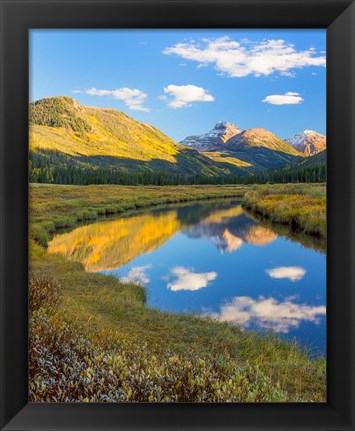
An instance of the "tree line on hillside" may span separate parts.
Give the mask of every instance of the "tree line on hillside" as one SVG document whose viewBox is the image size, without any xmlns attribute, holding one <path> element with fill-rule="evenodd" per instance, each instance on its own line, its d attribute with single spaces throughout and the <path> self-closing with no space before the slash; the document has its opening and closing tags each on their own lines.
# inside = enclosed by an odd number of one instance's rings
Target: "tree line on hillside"
<svg viewBox="0 0 355 431">
<path fill-rule="evenodd" d="M 268 171 L 256 174 L 252 178 L 252 183 L 318 183 L 322 183 L 326 181 L 326 163 L 303 167 L 297 167 L 278 169 Z M 248 180 L 251 178 L 247 178 L 244 180 Z"/>
<path fill-rule="evenodd" d="M 62 163 L 53 164 L 49 161 L 41 157 L 31 154 L 29 162 L 29 182 L 34 183 L 61 184 L 76 185 L 103 184 L 138 185 L 183 185 L 206 184 L 251 184 L 255 183 L 259 184 L 270 183 L 314 183 L 326 181 L 326 168 L 325 164 L 318 164 L 302 168 L 293 167 L 263 172 L 248 176 L 232 175 L 218 176 L 210 176 L 173 173 L 162 171 L 130 171 L 116 168 L 85 165 L 79 167 L 73 165 Z"/>
</svg>

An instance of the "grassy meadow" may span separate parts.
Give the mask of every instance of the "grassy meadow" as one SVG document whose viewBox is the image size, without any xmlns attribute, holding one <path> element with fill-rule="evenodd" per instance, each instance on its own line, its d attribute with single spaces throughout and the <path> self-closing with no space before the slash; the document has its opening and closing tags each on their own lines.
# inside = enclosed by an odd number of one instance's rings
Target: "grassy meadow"
<svg viewBox="0 0 355 431">
<path fill-rule="evenodd" d="M 326 362 L 324 358 L 311 359 L 307 352 L 294 343 L 282 341 L 272 334 L 263 337 L 252 331 L 244 332 L 237 326 L 187 314 L 166 313 L 146 306 L 146 290 L 138 284 L 124 283 L 115 277 L 85 271 L 81 263 L 69 260 L 58 254 L 48 254 L 47 243 L 60 229 L 69 229 L 102 217 L 152 206 L 205 199 L 232 197 L 243 199 L 243 206 L 258 216 L 302 231 L 308 235 L 325 236 L 325 186 L 308 184 L 232 186 L 76 186 L 32 184 L 30 190 L 30 401 L 60 401 L 115 402 L 119 401 L 220 402 L 324 402 L 326 398 Z"/>
<path fill-rule="evenodd" d="M 325 240 L 326 236 L 326 188 L 325 184 L 289 184 L 273 186 L 268 185 L 256 187 L 251 191 L 246 192 L 243 199 L 243 206 L 248 210 L 254 214 L 271 221 L 273 223 L 286 225 L 299 232 L 319 237 Z"/>
</svg>

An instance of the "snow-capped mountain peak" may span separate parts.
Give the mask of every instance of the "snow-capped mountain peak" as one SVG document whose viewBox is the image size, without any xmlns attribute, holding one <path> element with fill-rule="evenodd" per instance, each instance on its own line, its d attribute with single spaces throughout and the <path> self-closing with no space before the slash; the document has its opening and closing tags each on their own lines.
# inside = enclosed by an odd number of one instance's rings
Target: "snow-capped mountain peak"
<svg viewBox="0 0 355 431">
<path fill-rule="evenodd" d="M 290 144 L 296 149 L 300 152 L 308 156 L 311 156 L 320 152 L 326 149 L 326 137 L 318 132 L 311 130 L 305 130 L 301 132 L 286 140 Z"/>
<path fill-rule="evenodd" d="M 199 135 L 189 136 L 179 143 L 184 145 L 192 147 L 201 151 L 208 151 L 217 149 L 232 137 L 236 135 L 242 131 L 239 127 L 231 123 L 224 121 L 218 121 L 212 130 L 205 134 Z"/>
<path fill-rule="evenodd" d="M 215 126 L 214 129 L 226 129 L 228 127 L 237 127 L 232 124 L 232 123 L 224 121 L 218 121 Z"/>
</svg>

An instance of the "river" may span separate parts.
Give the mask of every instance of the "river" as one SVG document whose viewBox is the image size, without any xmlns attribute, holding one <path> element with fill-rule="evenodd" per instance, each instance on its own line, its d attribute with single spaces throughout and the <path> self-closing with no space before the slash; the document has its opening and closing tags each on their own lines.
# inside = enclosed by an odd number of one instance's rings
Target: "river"
<svg viewBox="0 0 355 431">
<path fill-rule="evenodd" d="M 295 339 L 310 350 L 312 356 L 325 355 L 326 349 L 326 256 L 322 245 L 311 239 L 261 223 L 243 210 L 239 201 L 232 199 L 203 201 L 148 210 L 76 228 L 72 231 L 55 236 L 49 245 L 48 252 L 60 253 L 72 260 L 81 261 L 86 271 L 97 272 L 114 275 L 125 281 L 133 281 L 143 284 L 147 290 L 147 305 L 163 311 L 178 313 L 191 313 L 237 324 L 246 330 L 252 329 L 262 332 L 272 330 L 280 337 Z"/>
</svg>

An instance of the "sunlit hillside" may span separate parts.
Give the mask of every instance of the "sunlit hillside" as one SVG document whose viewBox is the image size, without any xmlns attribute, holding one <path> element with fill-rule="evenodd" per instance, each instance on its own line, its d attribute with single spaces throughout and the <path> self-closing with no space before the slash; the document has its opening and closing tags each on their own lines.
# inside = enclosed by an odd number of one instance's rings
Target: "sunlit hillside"
<svg viewBox="0 0 355 431">
<path fill-rule="evenodd" d="M 210 151 L 212 152 L 203 152 L 202 154 L 217 163 L 222 170 L 226 173 L 233 172 L 237 172 L 241 169 L 238 168 L 248 168 L 247 171 L 251 173 L 255 171 L 253 167 L 252 163 L 244 161 L 226 152 Z"/>
<path fill-rule="evenodd" d="M 124 172 L 151 172 L 162 171 L 170 174 L 197 175 L 209 177 L 224 174 L 244 173 L 236 164 L 224 165 L 220 167 L 218 163 L 193 149 L 177 143 L 153 126 L 139 122 L 124 113 L 113 109 L 82 106 L 71 97 L 55 97 L 40 100 L 30 104 L 30 150 L 32 163 L 38 168 L 48 164 L 48 170 L 54 165 L 58 168 L 62 167 L 63 175 L 67 173 L 68 167 L 82 169 L 81 173 L 87 169 L 91 169 L 97 172 L 101 169 Z"/>
<path fill-rule="evenodd" d="M 264 171 L 269 169 L 280 168 L 286 164 L 303 158 L 303 154 L 299 153 L 296 149 L 273 133 L 265 129 L 259 128 L 253 128 L 242 132 L 231 138 L 227 143 L 227 148 L 229 156 L 236 157 L 244 161 L 252 164 L 255 170 Z"/>
</svg>

